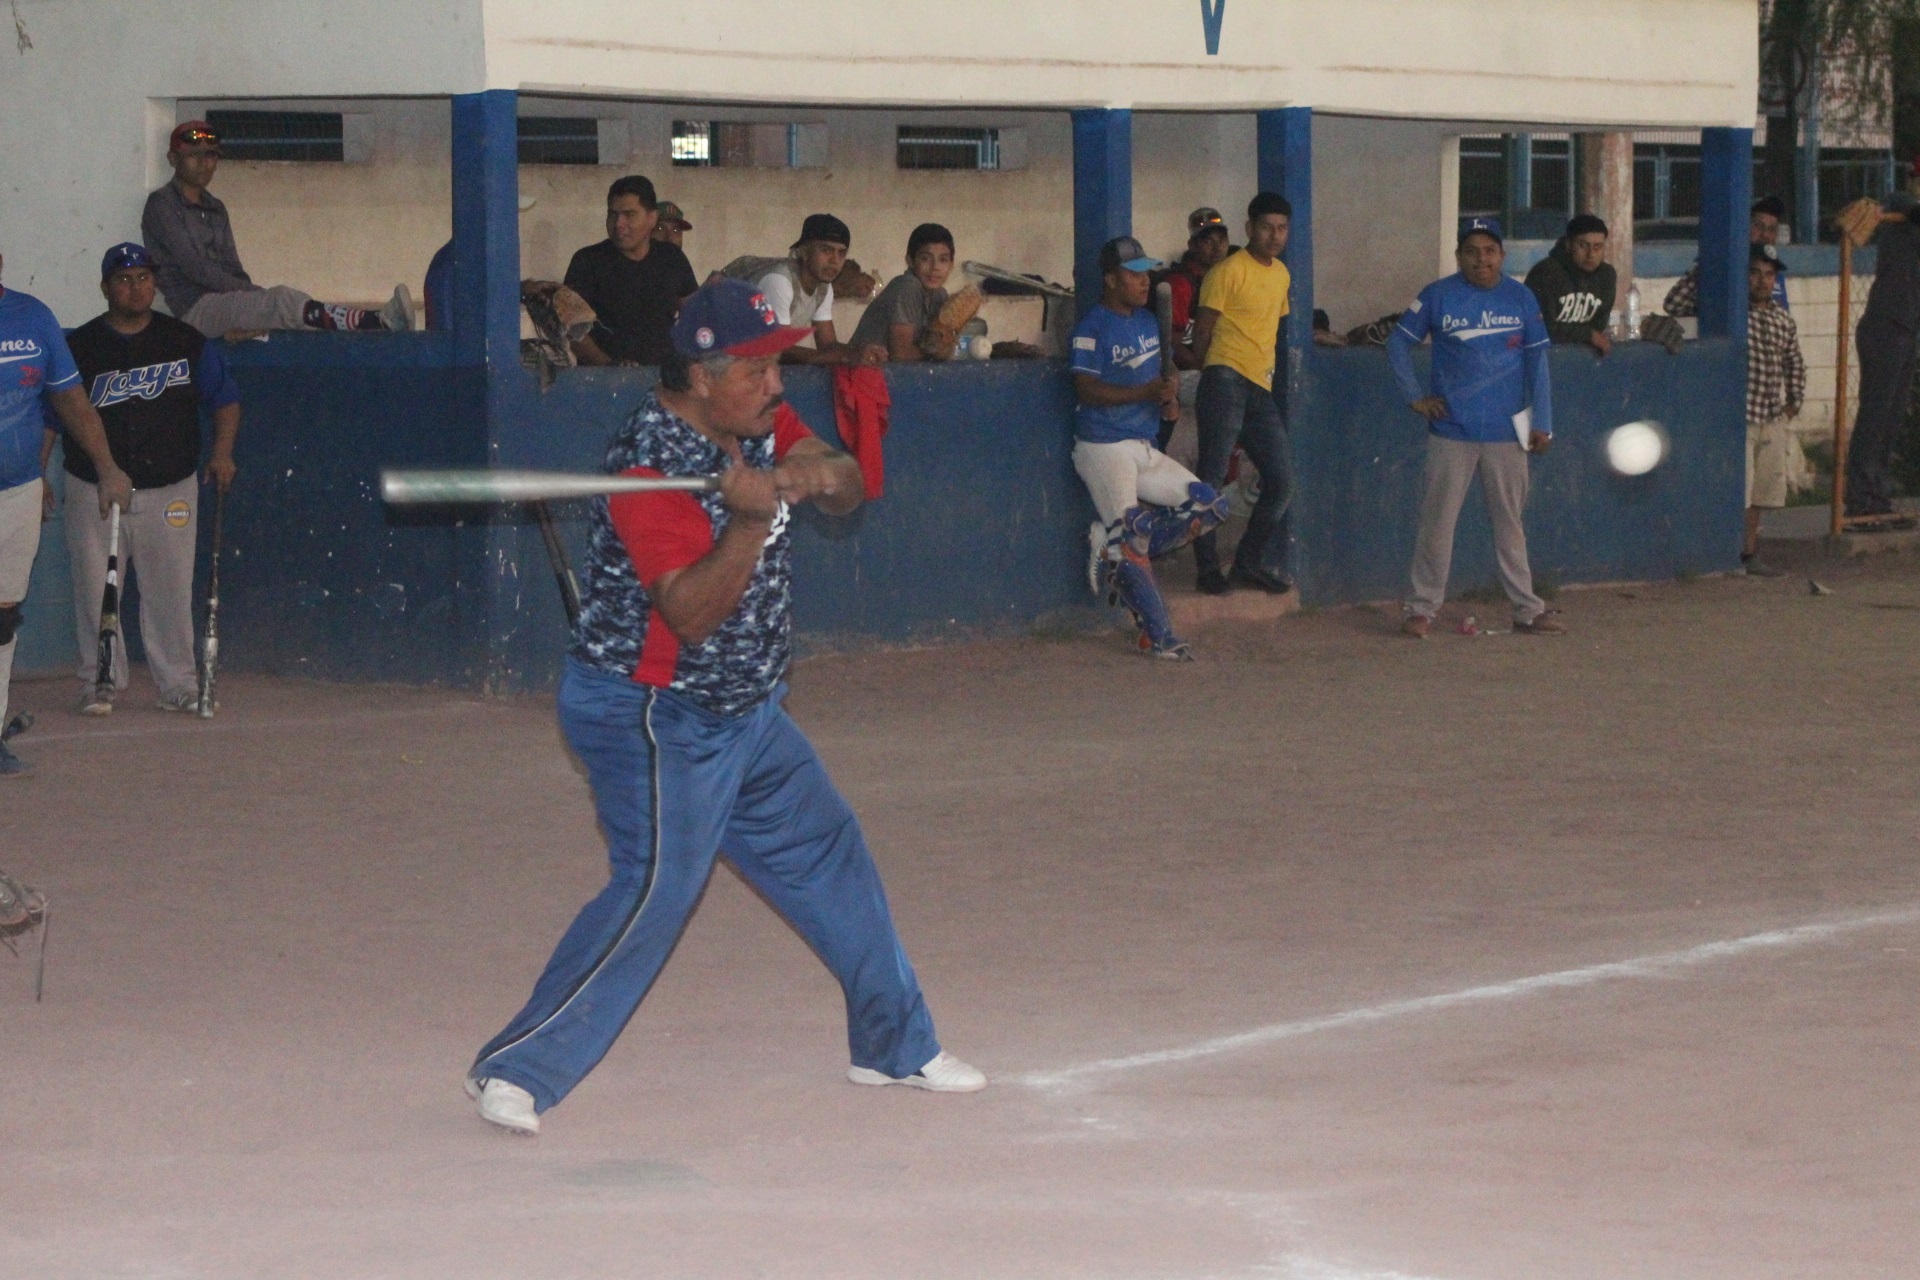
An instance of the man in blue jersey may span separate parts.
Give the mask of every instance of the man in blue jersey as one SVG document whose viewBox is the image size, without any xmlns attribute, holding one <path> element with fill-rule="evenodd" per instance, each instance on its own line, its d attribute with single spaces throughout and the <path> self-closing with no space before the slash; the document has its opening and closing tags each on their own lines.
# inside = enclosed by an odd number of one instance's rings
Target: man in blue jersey
<svg viewBox="0 0 1920 1280">
<path fill-rule="evenodd" d="M 1426 286 L 1388 337 L 1388 355 L 1394 374 L 1410 406 L 1430 423 L 1425 486 L 1402 632 L 1423 639 L 1445 600 L 1456 520 L 1472 479 L 1478 474 L 1493 529 L 1500 581 L 1512 605 L 1516 632 L 1561 635 L 1565 630 L 1533 591 L 1523 524 L 1529 481 L 1529 454 L 1546 452 L 1552 432 L 1548 331 L 1533 292 L 1503 273 L 1504 245 L 1497 223 L 1475 218 L 1463 225 L 1456 252 L 1460 272 Z M 1412 363 L 1412 349 L 1430 335 L 1434 344 L 1430 391 L 1420 385 Z"/>
<path fill-rule="evenodd" d="M 1127 235 L 1110 241 L 1100 249 L 1103 296 L 1074 329 L 1070 342 L 1072 376 L 1078 402 L 1073 462 L 1087 487 L 1099 518 L 1090 529 L 1092 556 L 1090 578 L 1095 592 L 1127 607 L 1139 628 L 1139 647 L 1151 657 L 1190 662 L 1193 653 L 1176 635 L 1152 573 L 1151 561 L 1215 527 L 1225 517 L 1226 500 L 1155 446 L 1163 410 L 1177 403 L 1177 378 L 1163 351 L 1157 318 L 1147 305 L 1151 272 L 1163 264 L 1147 256 L 1137 240 Z"/>
<path fill-rule="evenodd" d="M 100 480 L 98 499 L 103 518 L 113 504 L 127 505 L 132 491 L 127 475 L 114 463 L 101 420 L 89 401 L 59 323 L 44 303 L 16 290 L 0 289 L 0 724 L 7 723 L 7 694 L 24 599 L 38 547 L 46 493 L 41 454 L 47 411 L 50 407 L 95 465 Z M 20 776 L 30 771 L 0 739 L 0 778 Z"/>
</svg>

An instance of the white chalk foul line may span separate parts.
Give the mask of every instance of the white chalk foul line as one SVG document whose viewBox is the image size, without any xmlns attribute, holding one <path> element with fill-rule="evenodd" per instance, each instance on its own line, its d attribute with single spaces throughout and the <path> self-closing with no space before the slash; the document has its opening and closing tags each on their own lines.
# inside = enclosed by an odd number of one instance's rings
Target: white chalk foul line
<svg viewBox="0 0 1920 1280">
<path fill-rule="evenodd" d="M 1622 979 L 1648 979 L 1739 956 L 1809 945 L 1868 928 L 1920 922 L 1920 906 L 1850 916 L 1627 960 L 1547 973 L 1425 997 L 1401 1000 L 1300 1020 L 1278 1023 L 1178 1047 L 1088 1062 L 1056 1070 L 1029 1072 L 1012 1078 L 1017 1083 L 1041 1090 L 1061 1091 L 1099 1077 L 1227 1054 L 1313 1034 L 1371 1024 L 1408 1016 L 1503 1000 L 1547 990 L 1579 988 Z"/>
</svg>

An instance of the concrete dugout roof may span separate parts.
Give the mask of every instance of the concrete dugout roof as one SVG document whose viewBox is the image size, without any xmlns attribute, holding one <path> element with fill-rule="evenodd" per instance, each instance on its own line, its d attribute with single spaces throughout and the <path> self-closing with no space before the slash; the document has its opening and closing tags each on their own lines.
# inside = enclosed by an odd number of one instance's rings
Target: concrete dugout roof
<svg viewBox="0 0 1920 1280">
<path fill-rule="evenodd" d="M 582 95 L 797 104 L 1241 111 L 1293 105 L 1351 114 L 1439 119 L 1527 119 L 1550 125 L 1666 127 L 1751 126 L 1756 95 L 1757 21 L 1753 0 L 1612 0 L 1597 11 L 1588 0 L 1056 0 L 840 0 L 828 10 L 762 0 L 373 0 L 266 0 L 188 5 L 129 0 L 21 0 L 21 21 L 35 43 L 20 72 L 155 98 L 441 95 L 495 89 Z"/>
</svg>

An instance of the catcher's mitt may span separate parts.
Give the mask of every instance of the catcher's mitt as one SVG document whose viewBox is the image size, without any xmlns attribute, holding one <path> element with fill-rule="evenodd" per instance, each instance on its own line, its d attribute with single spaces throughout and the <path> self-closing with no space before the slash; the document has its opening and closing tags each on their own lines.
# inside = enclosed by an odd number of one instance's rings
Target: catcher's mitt
<svg viewBox="0 0 1920 1280">
<path fill-rule="evenodd" d="M 962 328 L 975 316 L 983 302 L 983 294 L 978 286 L 968 286 L 949 297 L 935 318 L 922 333 L 918 344 L 921 350 L 930 357 L 943 360 L 952 358 Z"/>
<path fill-rule="evenodd" d="M 521 283 L 521 301 L 542 341 L 550 350 L 553 359 L 564 367 L 572 367 L 571 344 L 587 337 L 597 320 L 596 311 L 575 291 L 557 282 L 528 279 Z"/>
<path fill-rule="evenodd" d="M 1640 340 L 1662 344 L 1670 354 L 1678 354 L 1684 345 L 1684 330 L 1677 320 L 1663 314 L 1651 314 L 1642 319 L 1640 331 Z"/>
<path fill-rule="evenodd" d="M 1860 248 L 1870 242 L 1880 226 L 1881 218 L 1881 205 L 1871 197 L 1862 197 L 1843 207 L 1834 217 L 1834 224 L 1849 243 Z"/>
<path fill-rule="evenodd" d="M 13 939 L 36 928 L 46 916 L 46 900 L 44 896 L 0 870 L 0 945 L 5 945 L 10 950 L 15 950 Z"/>
</svg>

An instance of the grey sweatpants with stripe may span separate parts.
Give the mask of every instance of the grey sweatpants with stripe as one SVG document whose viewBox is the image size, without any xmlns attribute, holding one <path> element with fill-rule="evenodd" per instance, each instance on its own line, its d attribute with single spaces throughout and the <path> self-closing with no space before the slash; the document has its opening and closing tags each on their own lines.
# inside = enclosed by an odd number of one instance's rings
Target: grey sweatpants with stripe
<svg viewBox="0 0 1920 1280">
<path fill-rule="evenodd" d="M 1523 521 L 1530 481 L 1529 456 L 1514 440 L 1495 443 L 1462 442 L 1429 433 L 1425 480 L 1416 547 L 1411 568 L 1412 592 L 1405 604 L 1406 612 L 1432 619 L 1445 601 L 1457 518 L 1473 478 L 1478 474 L 1492 527 L 1500 580 L 1518 622 L 1529 623 L 1545 612 L 1545 604 L 1533 591 Z"/>
<path fill-rule="evenodd" d="M 137 573 L 140 589 L 141 636 L 151 674 L 162 698 L 197 692 L 198 678 L 192 615 L 192 593 L 197 539 L 198 477 L 191 476 L 170 486 L 136 490 L 121 519 L 119 555 L 121 594 Z M 68 474 L 65 479 L 64 521 L 73 581 L 76 632 L 80 657 L 78 676 L 84 689 L 94 688 L 98 666 L 98 636 L 109 539 L 109 521 L 99 516 L 97 488 Z M 128 682 L 124 644 L 114 645 L 114 689 L 125 690 Z"/>
</svg>

